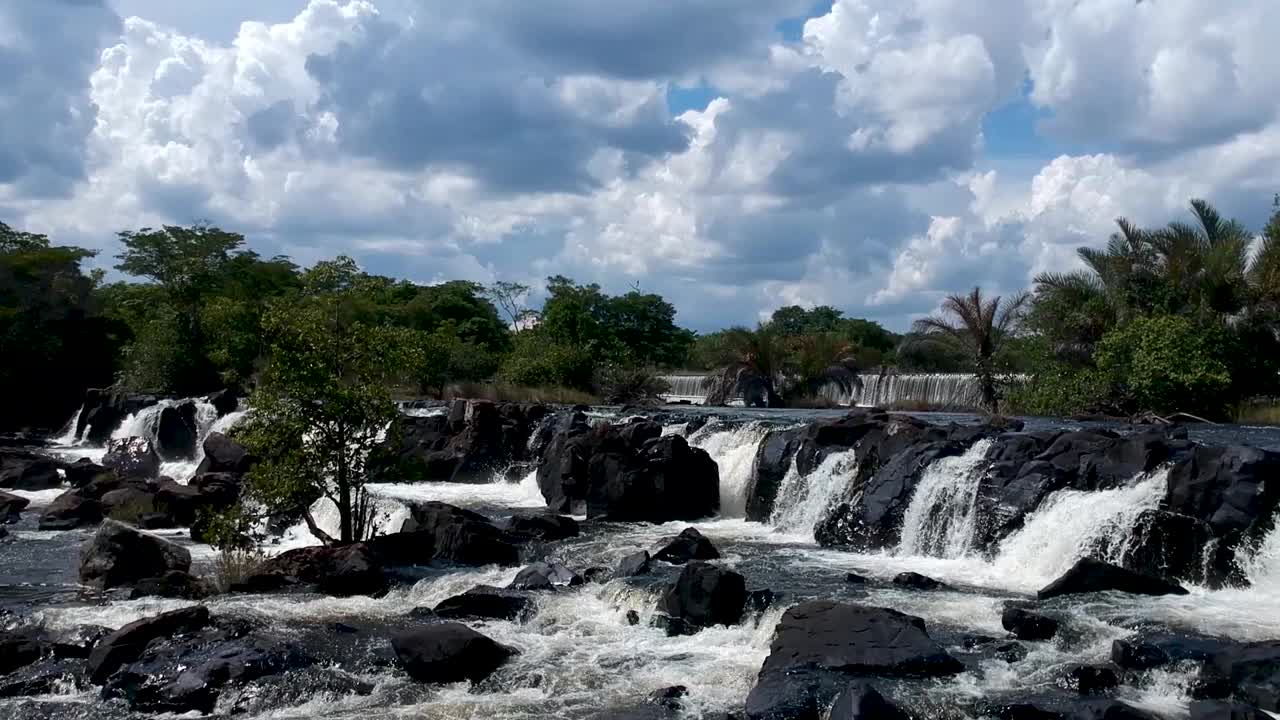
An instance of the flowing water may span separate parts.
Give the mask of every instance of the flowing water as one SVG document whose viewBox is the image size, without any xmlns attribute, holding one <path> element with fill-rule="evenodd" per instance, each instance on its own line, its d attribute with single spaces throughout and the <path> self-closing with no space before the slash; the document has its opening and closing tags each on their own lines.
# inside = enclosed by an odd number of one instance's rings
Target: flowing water
<svg viewBox="0 0 1280 720">
<path fill-rule="evenodd" d="M 827 400 L 837 405 L 870 407 L 919 406 L 949 410 L 977 409 L 981 403 L 981 390 L 975 376 L 969 374 L 947 373 L 917 374 L 883 374 L 864 373 L 859 376 L 860 386 L 850 394 L 832 386 L 825 388 L 821 394 Z M 663 376 L 670 387 L 669 393 L 663 397 L 671 402 L 689 402 L 702 405 L 706 397 L 703 375 Z"/>
<path fill-rule="evenodd" d="M 710 453 L 721 469 L 721 515 L 701 522 L 657 525 L 585 523 L 581 535 L 537 551 L 577 569 L 614 566 L 626 554 L 653 547 L 692 524 L 717 545 L 724 563 L 745 575 L 749 588 L 770 588 L 785 595 L 784 602 L 735 626 L 672 639 L 647 624 L 662 588 L 680 569 L 663 565 L 641 582 L 610 581 L 537 596 L 537 612 L 524 622 L 493 621 L 469 623 L 484 633 L 519 650 L 521 654 L 481 685 L 422 688 L 391 667 L 368 671 L 369 694 L 322 694 L 244 716 L 256 720 L 295 718 L 482 718 L 486 720 L 585 719 L 612 708 L 634 707 L 655 689 L 680 684 L 690 690 L 684 717 L 698 718 L 739 709 L 768 651 L 774 625 L 787 606 L 806 599 L 827 598 L 891 607 L 925 618 L 931 633 L 957 657 L 967 657 L 962 639 L 969 633 L 1003 637 L 1000 616 L 1005 601 L 1028 597 L 1086 553 L 1115 558 L 1132 538 L 1137 515 L 1158 503 L 1166 475 L 1160 470 L 1105 492 L 1057 491 L 988 557 L 973 551 L 976 497 L 988 450 L 986 442 L 928 466 L 906 509 L 899 546 L 875 554 L 823 549 L 812 540 L 814 527 L 832 503 L 841 501 L 858 466 L 855 452 L 829 454 L 809 475 L 786 474 L 769 523 L 743 520 L 755 452 L 768 430 L 785 425 L 742 412 L 710 422 L 687 438 Z M 1280 614 L 1273 602 L 1280 585 L 1280 531 L 1274 530 L 1239 558 L 1253 587 L 1221 591 L 1193 587 L 1188 596 L 1155 598 L 1103 596 L 1083 602 L 1056 599 L 1049 607 L 1069 617 L 1071 631 L 1050 642 L 1032 644 L 1025 660 L 976 662 L 962 675 L 928 684 L 907 700 L 920 717 L 960 718 L 976 698 L 1016 697 L 1051 687 L 1069 664 L 1106 662 L 1112 643 L 1145 622 L 1244 640 L 1280 639 Z M 18 541 L 0 545 L 0 605 L 33 613 L 51 629 L 96 623 L 110 627 L 191 603 L 173 600 L 109 600 L 82 594 L 75 582 L 75 554 L 88 532 L 41 533 L 28 518 L 13 529 Z M 383 597 L 229 596 L 209 601 L 211 611 L 290 628 L 322 628 L 336 622 L 394 624 L 413 608 L 428 607 L 479 584 L 506 585 L 517 568 L 430 569 L 417 583 L 397 588 Z M 512 484 L 499 475 L 488 485 L 427 483 L 370 485 L 387 528 L 397 529 L 412 501 L 439 500 L 498 517 L 545 507 L 533 473 Z M 1177 667 L 1148 673 L 1121 694 L 1127 702 L 1169 718 L 1186 718 L 1193 670 Z M 91 720 L 126 717 L 99 702 L 91 691 L 68 688 L 34 702 L 72 704 L 67 716 Z M 945 590 L 918 593 L 887 582 L 903 570 L 923 573 L 949 584 Z M 316 543 L 301 525 L 288 531 L 271 552 Z M 318 523 L 332 531 L 337 525 L 332 506 L 322 502 L 312 508 Z M 193 545 L 198 566 L 209 561 L 211 550 Z M 845 583 L 848 571 L 868 576 L 867 585 Z M 0 718 L 25 701 L 0 700 Z M 634 627 L 627 620 L 629 610 L 641 618 Z"/>
</svg>

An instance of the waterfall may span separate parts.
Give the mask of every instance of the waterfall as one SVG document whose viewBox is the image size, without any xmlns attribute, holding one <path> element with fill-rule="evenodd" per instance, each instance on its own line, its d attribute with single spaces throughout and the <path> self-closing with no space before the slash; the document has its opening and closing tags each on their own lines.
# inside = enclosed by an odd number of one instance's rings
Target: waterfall
<svg viewBox="0 0 1280 720">
<path fill-rule="evenodd" d="M 899 555 L 925 555 L 948 558 L 961 558 L 971 551 L 975 526 L 978 491 L 986 469 L 986 456 L 992 444 L 992 440 L 984 439 L 970 448 L 963 455 L 944 458 L 931 463 L 922 476 L 904 516 L 898 550 Z"/>
<path fill-rule="evenodd" d="M 745 516 L 747 498 L 754 475 L 754 460 L 759 445 L 771 427 L 758 421 L 735 427 L 726 427 L 720 421 L 712 421 L 688 437 L 690 445 L 706 450 L 719 466 L 720 516 L 738 518 Z"/>
<path fill-rule="evenodd" d="M 808 475 L 800 475 L 793 463 L 781 482 L 770 523 L 776 529 L 782 532 L 800 534 L 812 540 L 815 527 L 828 507 L 842 497 L 849 480 L 857 472 L 857 460 L 853 450 L 830 454 Z"/>
<path fill-rule="evenodd" d="M 860 374 L 861 388 L 852 395 L 844 393 L 834 386 L 825 386 L 819 395 L 837 405 L 872 407 L 916 406 L 938 410 L 958 410 L 975 409 L 981 405 L 981 391 L 975 376 L 970 374 L 936 373 L 932 374 Z M 671 391 L 662 397 L 668 401 L 686 401 L 702 404 L 707 395 L 703 387 L 704 375 L 663 376 Z"/>
<path fill-rule="evenodd" d="M 79 417 L 84 409 L 83 404 L 71 417 L 56 437 L 52 441 L 55 445 L 62 446 L 71 446 L 77 444 L 80 439 L 75 432 Z"/>
<path fill-rule="evenodd" d="M 1280 591 L 1280 521 L 1273 527 L 1255 548 L 1248 552 L 1242 553 L 1238 563 L 1249 581 L 1252 589 L 1273 596 Z"/>
<path fill-rule="evenodd" d="M 994 561 L 995 567 L 1006 577 L 1026 577 L 1048 582 L 1058 577 L 1080 559 L 1089 556 L 1115 563 L 1121 559 L 1128 544 L 1132 540 L 1137 519 L 1145 510 L 1157 509 L 1165 493 L 1168 469 L 1161 469 L 1137 477 L 1125 487 L 1103 491 L 1060 490 L 1049 497 L 1026 521 L 1024 527 L 1001 543 Z"/>
</svg>

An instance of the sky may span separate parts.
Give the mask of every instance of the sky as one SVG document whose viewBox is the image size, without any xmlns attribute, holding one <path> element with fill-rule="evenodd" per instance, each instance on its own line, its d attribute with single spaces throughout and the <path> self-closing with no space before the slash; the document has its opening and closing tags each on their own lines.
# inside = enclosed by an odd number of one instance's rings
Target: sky
<svg viewBox="0 0 1280 720">
<path fill-rule="evenodd" d="M 618 294 L 636 287 L 671 299 L 682 325 L 701 331 L 756 322 L 781 305 L 830 305 L 901 331 L 948 295 L 978 285 L 995 294 L 1025 289 L 1038 272 L 1074 269 L 1078 246 L 1104 244 L 1118 216 L 1153 225 L 1184 218 L 1189 199 L 1202 196 L 1255 229 L 1263 226 L 1280 181 L 1280 56 L 1269 46 L 1280 33 L 1280 2 L 1270 0 L 994 0 L 626 0 L 0 0 L 0 221 L 99 251 L 94 266 L 111 268 L 118 230 L 200 221 L 239 231 L 261 255 L 288 254 L 301 264 L 348 253 L 369 271 L 428 283 L 452 279 L 520 281 L 539 289 L 547 275 L 562 274 Z"/>
</svg>

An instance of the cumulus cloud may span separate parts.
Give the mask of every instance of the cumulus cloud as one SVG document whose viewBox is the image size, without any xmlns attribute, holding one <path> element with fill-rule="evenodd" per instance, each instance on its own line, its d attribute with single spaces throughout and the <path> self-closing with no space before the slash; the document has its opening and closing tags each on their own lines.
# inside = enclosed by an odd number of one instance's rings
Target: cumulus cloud
<svg viewBox="0 0 1280 720">
<path fill-rule="evenodd" d="M 116 228 L 205 219 L 241 230 L 263 252 L 288 252 L 304 263 L 347 251 L 373 270 L 428 281 L 457 277 L 537 282 L 548 274 L 565 274 L 621 292 L 634 283 L 669 296 L 696 329 L 751 321 L 781 304 L 831 304 L 902 328 L 949 293 L 981 284 L 998 293 L 1021 289 L 1036 272 L 1072 264 L 1079 244 L 1103 242 L 1118 215 L 1158 224 L 1180 212 L 1191 196 L 1205 196 L 1256 225 L 1280 183 L 1275 60 L 1263 51 L 1277 24 L 1272 2 L 1241 0 L 1212 12 L 1194 0 L 1011 0 L 992 5 L 961 0 L 834 0 L 787 37 L 777 27 L 813 9 L 809 1 L 643 3 L 603 1 L 312 0 L 285 22 L 258 22 L 248 14 L 231 41 L 138 18 L 118 20 L 98 4 L 61 0 L 0 9 L 0 91 L 36 109 L 0 126 L 0 199 L 15 221 L 72 241 L 106 248 Z M 1082 143 L 1084 153 L 1016 162 L 986 151 L 991 112 L 1009 103 L 1035 104 L 1049 116 L 1041 131 Z M 675 116 L 666 99 L 673 86 L 709 86 L 711 102 Z M 43 21 L 55 17 L 72 28 L 51 37 Z"/>
</svg>

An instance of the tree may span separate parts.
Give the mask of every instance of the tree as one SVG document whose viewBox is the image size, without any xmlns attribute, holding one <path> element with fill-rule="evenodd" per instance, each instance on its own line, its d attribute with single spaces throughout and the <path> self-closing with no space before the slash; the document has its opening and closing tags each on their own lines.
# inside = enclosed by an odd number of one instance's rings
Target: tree
<svg viewBox="0 0 1280 720">
<path fill-rule="evenodd" d="M 720 357 L 716 361 L 717 371 L 704 381 L 708 396 L 706 402 L 711 405 L 722 405 L 739 396 L 747 406 L 768 407 L 781 407 L 791 400 L 819 395 L 828 386 L 848 395 L 861 386 L 854 357 L 855 349 L 833 333 L 791 337 L 784 336 L 770 324 L 762 324 L 754 331 L 739 327 L 724 331 Z"/>
<path fill-rule="evenodd" d="M 367 479 L 365 460 L 398 412 L 388 389 L 408 368 L 411 344 L 404 329 L 371 324 L 359 319 L 359 288 L 361 274 L 351 258 L 342 257 L 318 264 L 302 276 L 304 290 L 299 298 L 275 302 L 262 318 L 268 361 L 260 383 L 248 402 L 254 410 L 237 435 L 261 461 L 249 475 L 249 495 L 270 514 L 302 511 L 318 497 L 326 497 L 338 507 L 340 521 L 340 537 L 332 539 L 311 522 L 312 532 L 323 541 L 348 543 L 367 538 L 376 531 L 372 509 L 364 485 Z"/>
<path fill-rule="evenodd" d="M 506 281 L 498 281 L 485 288 L 484 294 L 492 302 L 506 315 L 513 330 L 518 330 L 523 322 L 528 319 L 532 311 L 524 305 L 530 289 L 528 285 Z"/>
<path fill-rule="evenodd" d="M 967 352 L 980 385 L 984 409 L 994 414 L 999 412 L 999 353 L 1016 328 L 1029 295 L 1024 292 L 1004 300 L 1000 296 L 985 299 L 980 288 L 976 287 L 967 295 L 950 295 L 942 302 L 942 314 L 917 320 L 912 328 L 924 342 L 935 342 L 962 348 Z"/>
<path fill-rule="evenodd" d="M 1233 340 L 1224 327 L 1216 323 L 1198 323 L 1185 316 L 1162 315 L 1140 318 L 1107 334 L 1099 347 L 1097 363 L 1099 371 L 1117 388 L 1112 394 L 1130 400 L 1132 409 L 1166 413 L 1179 411 L 1203 414 L 1212 417 L 1225 417 L 1228 409 L 1236 399 L 1232 390 L 1233 381 L 1230 368 L 1222 358 L 1232 356 Z"/>
</svg>

